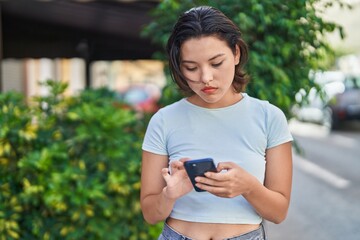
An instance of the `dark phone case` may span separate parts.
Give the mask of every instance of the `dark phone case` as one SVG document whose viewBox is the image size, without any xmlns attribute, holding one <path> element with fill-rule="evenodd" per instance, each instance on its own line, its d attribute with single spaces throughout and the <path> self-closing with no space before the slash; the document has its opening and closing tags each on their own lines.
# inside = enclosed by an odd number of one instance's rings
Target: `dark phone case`
<svg viewBox="0 0 360 240">
<path fill-rule="evenodd" d="M 198 176 L 204 176 L 204 173 L 209 171 L 214 172 L 216 172 L 216 168 L 212 158 L 205 158 L 203 159 L 190 160 L 185 162 L 184 161 L 184 165 L 188 175 L 193 185 L 195 190 L 198 192 L 202 192 L 205 190 L 200 189 L 194 185 L 196 184 L 195 177 Z"/>
</svg>

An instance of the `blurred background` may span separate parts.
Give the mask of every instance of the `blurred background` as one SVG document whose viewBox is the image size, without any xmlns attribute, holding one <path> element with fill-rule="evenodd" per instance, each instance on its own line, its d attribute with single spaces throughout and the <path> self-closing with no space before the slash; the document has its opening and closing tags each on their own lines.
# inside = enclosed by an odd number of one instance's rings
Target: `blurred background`
<svg viewBox="0 0 360 240">
<path fill-rule="evenodd" d="M 289 120 L 290 128 L 302 154 L 294 154 L 294 176 L 293 193 L 288 218 L 281 225 L 268 224 L 269 236 L 273 239 L 311 240 L 340 239 L 349 239 L 354 240 L 359 238 L 360 230 L 356 227 L 360 222 L 360 206 L 357 201 L 360 197 L 360 177 L 357 172 L 360 167 L 360 124 L 359 120 L 360 108 L 360 1 L 356 0 L 346 1 L 352 5 L 352 9 L 342 9 L 337 6 L 331 8 L 324 14 L 324 18 L 338 23 L 344 27 L 346 36 L 343 40 L 335 33 L 327 35 L 327 38 L 335 50 L 339 52 L 335 66 L 323 72 L 314 72 L 310 74 L 319 83 L 320 87 L 325 93 L 324 100 L 318 93 L 318 89 L 311 89 L 307 98 L 308 102 L 302 106 L 293 107 L 294 116 Z M 304 95 L 300 92 L 294 96 L 297 100 L 301 99 Z"/>
<path fill-rule="evenodd" d="M 66 94 L 74 94 L 86 88 L 97 88 L 106 86 L 124 96 L 129 90 L 127 100 L 135 104 L 159 98 L 160 90 L 165 85 L 165 77 L 163 67 L 163 63 L 152 59 L 152 54 L 160 48 L 152 44 L 150 40 L 139 36 L 142 29 L 151 19 L 148 13 L 160 1 L 56 1 L 0 0 L 2 23 L 2 64 L 0 88 L 3 92 L 14 90 L 22 92 L 28 97 L 39 95 L 46 95 L 46 87 L 41 87 L 38 83 L 49 79 L 66 81 L 69 85 Z"/>
<path fill-rule="evenodd" d="M 71 1 L 41 0 L 0 0 L 0 58 L 1 62 L 0 75 L 0 92 L 5 93 L 14 90 L 23 93 L 26 98 L 49 95 L 49 89 L 37 83 L 52 80 L 66 82 L 69 86 L 65 92 L 66 97 L 76 95 L 85 89 L 106 87 L 116 92 L 119 98 L 133 106 L 138 111 L 154 112 L 157 108 L 157 104 L 167 83 L 165 63 L 157 58 L 155 53 L 163 50 L 147 37 L 143 37 L 141 33 L 145 25 L 150 24 L 153 19 L 149 13 L 153 9 L 162 1 L 158 0 L 138 1 L 75 0 Z M 344 3 L 352 5 L 351 9 L 335 5 L 320 14 L 324 19 L 339 24 L 344 28 L 345 38 L 341 39 L 338 33 L 332 33 L 325 36 L 336 53 L 334 63 L 325 69 L 310 71 L 308 77 L 317 84 L 310 88 L 301 89 L 289 98 L 295 99 L 289 115 L 289 125 L 295 139 L 297 150 L 294 154 L 294 179 L 292 200 L 288 216 L 284 223 L 277 225 L 266 223 L 270 239 L 287 240 L 359 239 L 360 209 L 359 201 L 360 197 L 360 121 L 360 0 L 348 0 Z"/>
</svg>

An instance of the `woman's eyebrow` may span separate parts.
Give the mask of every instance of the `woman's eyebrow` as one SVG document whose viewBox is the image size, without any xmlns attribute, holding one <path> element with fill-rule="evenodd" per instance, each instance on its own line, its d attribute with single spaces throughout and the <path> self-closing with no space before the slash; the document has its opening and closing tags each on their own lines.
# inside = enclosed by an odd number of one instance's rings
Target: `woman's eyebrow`
<svg viewBox="0 0 360 240">
<path fill-rule="evenodd" d="M 226 55 L 224 53 L 220 53 L 214 56 L 207 60 L 209 61 L 213 60 L 221 56 Z M 197 63 L 195 61 L 187 60 L 181 60 L 182 63 Z"/>
<path fill-rule="evenodd" d="M 218 54 L 213 57 L 209 59 L 209 61 L 213 60 L 221 56 L 226 55 L 224 53 L 220 53 Z"/>
</svg>

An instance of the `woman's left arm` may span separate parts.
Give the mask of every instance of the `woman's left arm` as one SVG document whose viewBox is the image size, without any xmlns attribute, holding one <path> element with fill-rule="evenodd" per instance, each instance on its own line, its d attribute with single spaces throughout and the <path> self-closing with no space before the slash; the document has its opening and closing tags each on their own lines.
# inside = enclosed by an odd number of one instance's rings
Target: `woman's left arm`
<svg viewBox="0 0 360 240">
<path fill-rule="evenodd" d="M 252 181 L 254 185 L 251 188 L 249 192 L 242 194 L 261 216 L 267 220 L 275 223 L 279 223 L 286 219 L 290 201 L 292 182 L 292 142 L 288 142 L 266 150 L 266 165 L 264 185 L 263 185 L 258 181 Z"/>
<path fill-rule="evenodd" d="M 242 195 L 264 219 L 268 220 L 275 223 L 281 223 L 286 217 L 289 206 L 290 200 L 292 181 L 292 143 L 288 142 L 266 150 L 266 160 L 265 179 L 263 184 L 254 176 L 249 173 L 233 162 L 222 162 L 218 164 L 218 173 L 209 172 L 205 173 L 205 177 L 196 177 L 198 187 L 220 197 L 230 198 Z M 229 170 L 225 173 L 219 172 L 224 169 Z"/>
</svg>

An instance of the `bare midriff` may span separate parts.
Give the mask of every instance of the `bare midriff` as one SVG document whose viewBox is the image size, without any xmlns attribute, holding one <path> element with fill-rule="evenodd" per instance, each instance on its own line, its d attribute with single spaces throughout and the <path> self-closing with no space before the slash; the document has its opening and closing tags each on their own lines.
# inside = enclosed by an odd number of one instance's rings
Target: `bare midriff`
<svg viewBox="0 0 360 240">
<path fill-rule="evenodd" d="M 172 218 L 168 218 L 166 222 L 173 229 L 177 232 L 192 239 L 197 240 L 220 240 L 233 237 L 238 236 L 242 234 L 250 232 L 259 228 L 260 224 L 220 224 L 208 223 L 190 222 L 176 219 Z"/>
</svg>

